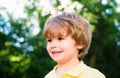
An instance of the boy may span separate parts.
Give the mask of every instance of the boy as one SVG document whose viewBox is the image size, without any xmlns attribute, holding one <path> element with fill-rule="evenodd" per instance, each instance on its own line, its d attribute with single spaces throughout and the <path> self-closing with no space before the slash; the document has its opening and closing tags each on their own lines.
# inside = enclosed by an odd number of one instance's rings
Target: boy
<svg viewBox="0 0 120 78">
<path fill-rule="evenodd" d="M 100 72 L 96 69 L 90 67 L 84 64 L 84 62 L 82 60 L 84 57 L 88 52 L 89 47 L 91 42 L 92 32 L 90 28 L 90 24 L 83 18 L 74 13 L 67 13 L 65 12 L 60 15 L 55 16 L 51 18 L 49 18 L 45 24 L 43 32 L 43 34 L 45 37 L 47 41 L 47 49 L 48 53 L 52 59 L 56 62 L 57 62 L 57 64 L 52 71 L 51 71 L 44 77 L 47 78 L 105 78 L 105 76 Z"/>
</svg>

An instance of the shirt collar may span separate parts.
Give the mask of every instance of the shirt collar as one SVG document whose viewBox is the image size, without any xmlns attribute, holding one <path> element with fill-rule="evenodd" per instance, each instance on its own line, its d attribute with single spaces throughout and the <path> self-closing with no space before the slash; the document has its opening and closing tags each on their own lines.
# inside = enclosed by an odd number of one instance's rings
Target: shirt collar
<svg viewBox="0 0 120 78">
<path fill-rule="evenodd" d="M 66 73 L 64 73 L 72 76 L 80 76 L 78 75 L 82 74 L 82 72 L 83 72 L 86 65 L 85 65 L 83 61 L 80 61 L 80 64 L 79 64 L 74 68 Z M 57 65 L 56 65 L 53 70 L 54 70 L 54 76 L 56 74 L 55 71 L 57 67 Z"/>
<path fill-rule="evenodd" d="M 76 67 L 66 73 L 72 76 L 80 76 L 78 75 L 82 74 L 82 72 L 83 72 L 86 65 L 85 65 L 83 61 L 80 61 L 80 65 L 79 63 Z"/>
</svg>

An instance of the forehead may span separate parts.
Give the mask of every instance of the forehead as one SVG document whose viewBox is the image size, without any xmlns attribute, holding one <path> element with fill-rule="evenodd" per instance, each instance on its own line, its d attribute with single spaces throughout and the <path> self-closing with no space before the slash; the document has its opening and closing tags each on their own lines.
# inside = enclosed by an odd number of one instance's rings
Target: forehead
<svg viewBox="0 0 120 78">
<path fill-rule="evenodd" d="M 44 35 L 46 38 L 50 38 L 61 37 L 66 36 L 70 33 L 68 33 L 68 29 L 64 24 L 56 22 L 52 22 L 54 23 L 49 23 L 45 25 L 44 31 Z"/>
</svg>

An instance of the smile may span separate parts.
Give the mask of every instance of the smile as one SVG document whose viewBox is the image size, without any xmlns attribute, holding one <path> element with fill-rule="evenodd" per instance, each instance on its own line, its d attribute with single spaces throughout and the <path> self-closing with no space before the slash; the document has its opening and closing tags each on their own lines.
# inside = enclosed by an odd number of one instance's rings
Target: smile
<svg viewBox="0 0 120 78">
<path fill-rule="evenodd" d="M 52 51 L 52 54 L 57 54 L 62 53 L 62 51 Z"/>
</svg>

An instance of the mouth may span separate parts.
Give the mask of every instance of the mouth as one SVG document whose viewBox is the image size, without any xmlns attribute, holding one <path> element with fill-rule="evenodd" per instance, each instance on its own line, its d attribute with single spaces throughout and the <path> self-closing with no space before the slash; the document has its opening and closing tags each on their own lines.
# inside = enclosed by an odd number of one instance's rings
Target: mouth
<svg viewBox="0 0 120 78">
<path fill-rule="evenodd" d="M 50 53 L 54 54 L 58 54 L 63 52 L 61 51 L 53 51 Z"/>
</svg>

